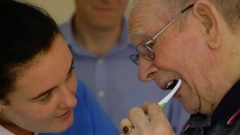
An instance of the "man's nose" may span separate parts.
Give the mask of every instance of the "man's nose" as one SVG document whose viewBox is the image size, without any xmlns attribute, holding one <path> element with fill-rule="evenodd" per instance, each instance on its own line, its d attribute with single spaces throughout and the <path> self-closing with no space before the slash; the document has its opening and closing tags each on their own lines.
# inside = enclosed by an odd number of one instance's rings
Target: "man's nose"
<svg viewBox="0 0 240 135">
<path fill-rule="evenodd" d="M 157 67 L 153 65 L 151 61 L 146 60 L 140 57 L 139 61 L 138 68 L 139 79 L 142 81 L 149 81 L 154 79 L 154 76 L 157 70 Z"/>
</svg>

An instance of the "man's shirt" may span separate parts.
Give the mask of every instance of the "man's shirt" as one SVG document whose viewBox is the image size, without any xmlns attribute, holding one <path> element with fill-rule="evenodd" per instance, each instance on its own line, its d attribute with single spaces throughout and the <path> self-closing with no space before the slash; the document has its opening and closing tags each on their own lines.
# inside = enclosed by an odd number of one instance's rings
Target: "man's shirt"
<svg viewBox="0 0 240 135">
<path fill-rule="evenodd" d="M 240 135 L 240 85 L 240 81 L 238 81 L 232 88 L 224 97 L 216 109 L 212 114 L 211 116 L 207 116 L 200 114 L 196 114 L 192 115 L 188 122 L 184 125 L 183 131 L 181 135 Z"/>
</svg>

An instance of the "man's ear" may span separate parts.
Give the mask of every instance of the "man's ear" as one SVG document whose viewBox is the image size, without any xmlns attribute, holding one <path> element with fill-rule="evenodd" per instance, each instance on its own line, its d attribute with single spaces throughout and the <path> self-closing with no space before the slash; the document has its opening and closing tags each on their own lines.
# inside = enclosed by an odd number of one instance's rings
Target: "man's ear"
<svg viewBox="0 0 240 135">
<path fill-rule="evenodd" d="M 208 44 L 210 48 L 215 49 L 219 48 L 221 44 L 222 34 L 223 29 L 222 31 L 221 23 L 222 19 L 219 13 L 215 7 L 212 3 L 206 0 L 202 0 L 196 2 L 193 8 L 193 13 L 197 19 L 199 19 L 203 34 L 207 37 L 206 38 Z"/>
</svg>

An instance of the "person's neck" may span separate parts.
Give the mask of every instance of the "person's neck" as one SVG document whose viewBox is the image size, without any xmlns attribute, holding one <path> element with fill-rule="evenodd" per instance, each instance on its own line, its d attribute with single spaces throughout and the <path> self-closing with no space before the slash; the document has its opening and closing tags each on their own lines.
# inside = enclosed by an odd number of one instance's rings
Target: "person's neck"
<svg viewBox="0 0 240 135">
<path fill-rule="evenodd" d="M 74 23 L 74 28 L 73 26 L 74 32 L 74 36 L 77 42 L 80 43 L 87 49 L 91 52 L 95 54 L 97 55 L 95 56 L 101 57 L 105 55 L 115 44 L 119 39 L 121 30 L 121 24 L 120 22 L 118 26 L 107 29 L 98 29 L 90 27 L 88 26 L 90 25 L 85 24 L 79 20 L 80 19 L 75 18 Z"/>
</svg>

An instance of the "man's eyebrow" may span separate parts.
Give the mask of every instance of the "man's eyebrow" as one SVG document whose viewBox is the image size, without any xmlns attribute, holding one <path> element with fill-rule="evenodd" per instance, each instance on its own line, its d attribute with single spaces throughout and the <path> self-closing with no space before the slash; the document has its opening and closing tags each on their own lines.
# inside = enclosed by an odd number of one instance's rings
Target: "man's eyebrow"
<svg viewBox="0 0 240 135">
<path fill-rule="evenodd" d="M 35 97 L 29 99 L 31 100 L 35 100 L 45 95 L 53 90 L 59 86 L 55 86 L 47 90 L 42 92 Z M 67 76 L 70 74 L 71 74 L 73 67 L 74 62 L 74 58 L 72 58 L 72 61 L 68 71 Z"/>
<path fill-rule="evenodd" d="M 129 33 L 129 37 L 132 43 L 136 45 L 140 43 L 150 39 L 151 37 L 151 35 L 145 31 L 145 30 L 141 28 L 138 28 L 130 32 Z"/>
</svg>

